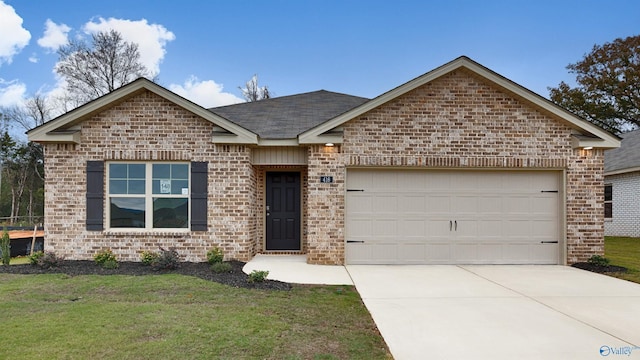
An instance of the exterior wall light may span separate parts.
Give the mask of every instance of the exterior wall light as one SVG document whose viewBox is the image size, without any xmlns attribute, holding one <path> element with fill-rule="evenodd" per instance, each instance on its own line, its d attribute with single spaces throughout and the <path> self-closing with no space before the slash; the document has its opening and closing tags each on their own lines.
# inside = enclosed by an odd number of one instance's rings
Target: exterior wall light
<svg viewBox="0 0 640 360">
<path fill-rule="evenodd" d="M 333 147 L 334 145 L 334 143 L 325 143 L 325 146 L 328 147 Z"/>
<path fill-rule="evenodd" d="M 591 150 L 594 148 L 591 146 L 586 146 L 588 147 L 584 147 L 583 150 Z"/>
</svg>

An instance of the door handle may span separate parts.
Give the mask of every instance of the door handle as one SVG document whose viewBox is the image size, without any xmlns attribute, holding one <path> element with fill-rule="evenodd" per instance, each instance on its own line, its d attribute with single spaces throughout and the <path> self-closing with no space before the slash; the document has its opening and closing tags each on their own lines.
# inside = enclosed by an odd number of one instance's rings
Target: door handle
<svg viewBox="0 0 640 360">
<path fill-rule="evenodd" d="M 454 221 L 454 226 L 455 224 L 454 230 L 457 231 L 457 221 L 458 220 Z"/>
<path fill-rule="evenodd" d="M 450 227 L 450 231 L 452 231 L 452 223 L 451 219 L 449 223 Z"/>
</svg>

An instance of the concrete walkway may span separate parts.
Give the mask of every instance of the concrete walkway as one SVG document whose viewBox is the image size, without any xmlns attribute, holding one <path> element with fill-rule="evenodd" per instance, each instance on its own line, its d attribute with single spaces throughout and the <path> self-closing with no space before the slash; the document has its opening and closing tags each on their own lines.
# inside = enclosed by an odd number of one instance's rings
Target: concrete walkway
<svg viewBox="0 0 640 360">
<path fill-rule="evenodd" d="M 268 279 L 292 283 L 305 284 L 346 285 L 354 285 L 344 266 L 316 265 L 307 264 L 306 259 L 306 255 L 270 255 L 258 254 L 244 266 L 243 271 L 247 274 L 254 270 L 265 270 L 269 271 Z"/>
<path fill-rule="evenodd" d="M 244 271 L 270 270 L 268 278 L 295 283 L 322 284 L 354 284 L 396 360 L 417 359 L 640 359 L 640 285 L 625 281 L 564 266 L 493 265 L 463 266 L 448 265 L 416 266 L 353 265 L 331 266 L 308 265 L 304 256 L 290 256 L 258 255 L 244 267 Z"/>
</svg>

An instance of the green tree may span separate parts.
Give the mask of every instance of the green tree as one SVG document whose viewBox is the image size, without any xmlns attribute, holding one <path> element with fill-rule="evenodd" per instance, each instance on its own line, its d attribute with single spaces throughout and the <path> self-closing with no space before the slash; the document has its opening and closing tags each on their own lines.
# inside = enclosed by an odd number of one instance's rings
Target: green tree
<svg viewBox="0 0 640 360">
<path fill-rule="evenodd" d="M 570 73 L 575 74 L 576 87 L 572 87 L 563 81 L 555 88 L 549 88 L 551 100 L 582 117 L 614 133 L 620 133 L 640 126 L 640 35 L 616 39 L 612 42 L 594 46 L 590 53 L 586 54 L 582 60 L 566 66 Z"/>
<path fill-rule="evenodd" d="M 34 143 L 24 143 L 16 142 L 6 130 L 0 137 L 0 160 L 3 164 L 0 174 L 1 188 L 0 205 L 1 215 L 11 223 L 16 223 L 25 218 L 29 223 L 43 215 L 43 180 L 41 176 L 43 172 L 43 162 L 41 145 Z"/>
</svg>

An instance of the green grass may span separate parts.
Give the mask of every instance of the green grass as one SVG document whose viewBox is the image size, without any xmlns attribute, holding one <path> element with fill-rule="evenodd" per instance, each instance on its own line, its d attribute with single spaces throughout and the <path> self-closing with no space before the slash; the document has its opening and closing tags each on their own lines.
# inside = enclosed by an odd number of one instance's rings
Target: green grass
<svg viewBox="0 0 640 360">
<path fill-rule="evenodd" d="M 614 276 L 627 280 L 640 283 L 640 238 L 620 237 L 605 237 L 605 257 L 610 260 L 612 266 L 613 265 L 622 266 L 627 268 L 629 272 L 622 274 L 615 274 Z"/>
<path fill-rule="evenodd" d="M 26 256 L 21 256 L 19 257 L 15 257 L 11 258 L 10 263 L 10 265 L 16 265 L 25 264 L 29 264 L 30 262 L 28 257 Z"/>
<path fill-rule="evenodd" d="M 295 286 L 290 292 L 238 289 L 182 275 L 132 276 L 114 276 L 20 275 L 0 274 L 0 319 L 2 337 L 0 349 L 0 358 L 44 359 L 59 358 L 142 359 L 389 359 L 390 355 L 370 316 L 354 288 L 350 286 Z"/>
</svg>

